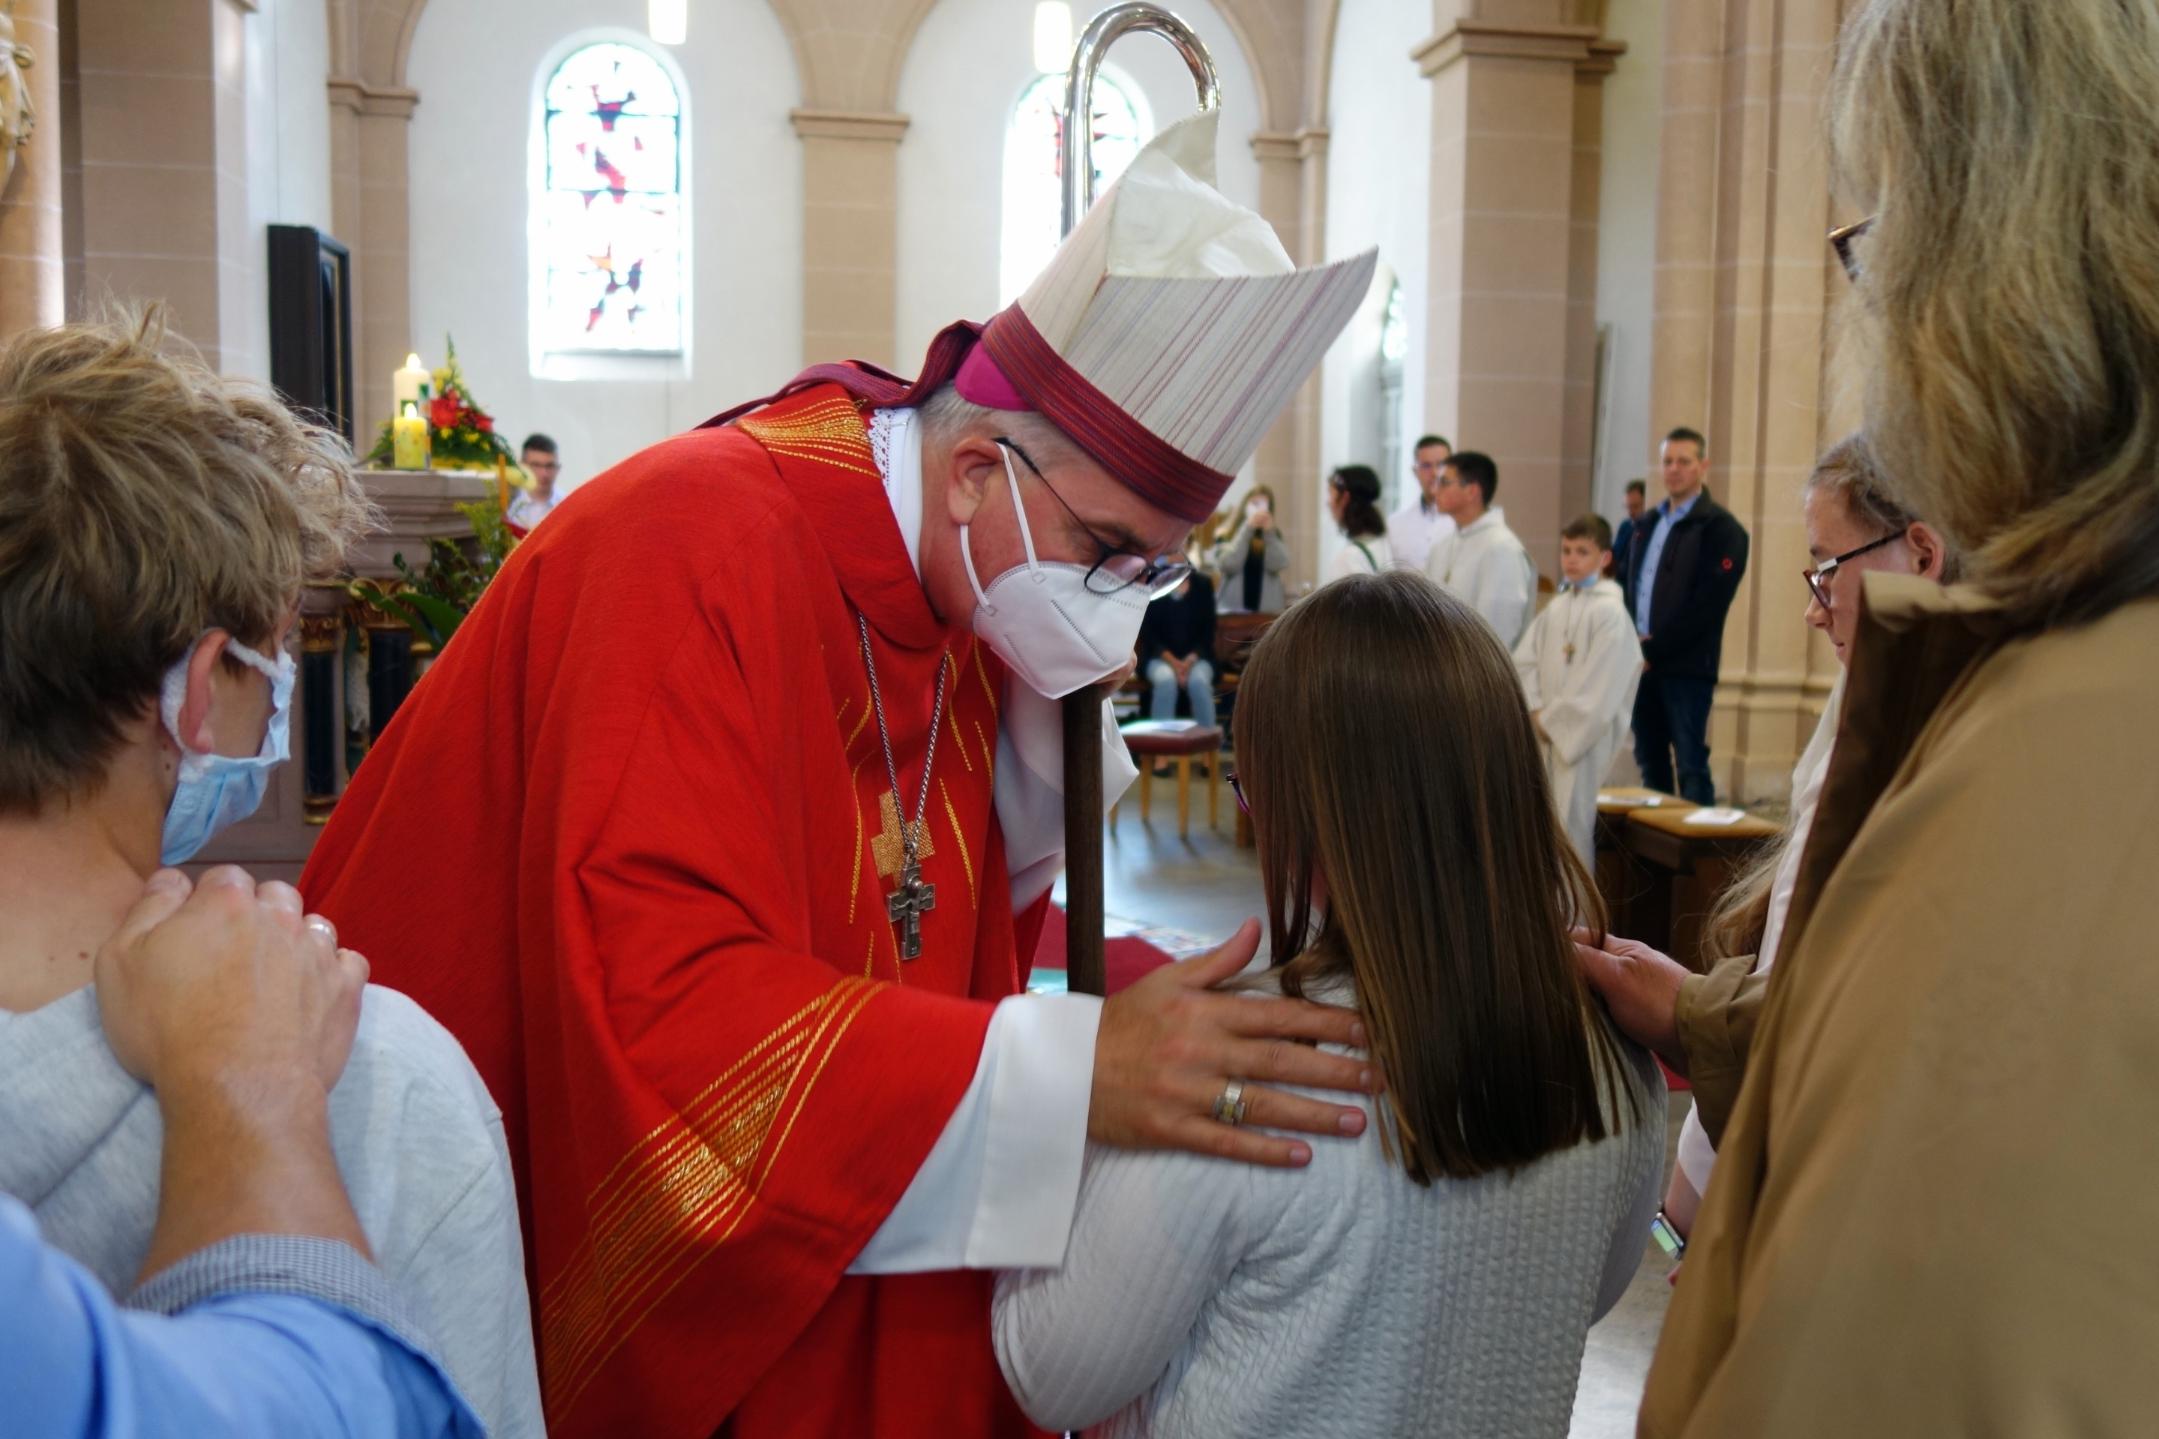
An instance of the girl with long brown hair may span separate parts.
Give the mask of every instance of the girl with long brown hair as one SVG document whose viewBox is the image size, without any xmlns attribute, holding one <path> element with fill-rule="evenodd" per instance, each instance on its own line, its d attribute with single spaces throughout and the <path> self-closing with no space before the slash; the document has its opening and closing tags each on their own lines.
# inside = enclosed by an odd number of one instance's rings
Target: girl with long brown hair
<svg viewBox="0 0 2159 1439">
<path fill-rule="evenodd" d="M 1400 571 L 1334 582 L 1292 608 L 1256 647 L 1242 682 L 1236 725 L 1240 788 L 1257 837 L 1275 969 L 1250 985 L 1356 1007 L 1386 1091 L 1369 1102 L 1378 1138 L 1317 1145 L 1307 1170 L 1269 1173 L 1168 1153 L 1091 1152 L 1064 1268 L 1006 1275 L 999 1286 L 994 1329 L 1007 1380 L 1038 1423 L 1115 1434 L 1565 1434 L 1587 1325 L 1616 1299 L 1636 1267 L 1662 1164 L 1661 1087 L 1645 1054 L 1618 1038 L 1573 971 L 1568 926 L 1600 920 L 1594 893 L 1555 816 L 1531 724 L 1509 657 L 1481 619 L 1421 576 Z"/>
</svg>

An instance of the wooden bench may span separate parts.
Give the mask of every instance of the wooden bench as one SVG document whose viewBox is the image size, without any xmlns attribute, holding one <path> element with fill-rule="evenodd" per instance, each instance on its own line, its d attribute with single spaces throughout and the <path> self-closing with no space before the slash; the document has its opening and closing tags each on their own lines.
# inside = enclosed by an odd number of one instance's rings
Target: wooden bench
<svg viewBox="0 0 2159 1439">
<path fill-rule="evenodd" d="M 1178 788 L 1179 836 L 1188 837 L 1192 761 L 1196 759 L 1210 760 L 1207 781 L 1210 830 L 1218 825 L 1220 754 L 1223 732 L 1219 727 L 1194 725 L 1178 721 L 1137 721 L 1120 729 L 1129 752 L 1139 769 L 1140 804 L 1143 823 L 1149 818 L 1153 762 L 1165 758 L 1175 763 Z M 1109 820 L 1114 829 L 1117 810 L 1114 806 Z"/>
<path fill-rule="evenodd" d="M 1611 789 L 1600 791 L 1596 877 L 1614 935 L 1641 941 L 1700 971 L 1707 967 L 1706 920 L 1719 895 L 1759 845 L 1781 833 L 1781 826 L 1748 813 L 1726 824 L 1705 824 L 1689 818 L 1703 808 L 1683 798 L 1644 789 Z"/>
</svg>

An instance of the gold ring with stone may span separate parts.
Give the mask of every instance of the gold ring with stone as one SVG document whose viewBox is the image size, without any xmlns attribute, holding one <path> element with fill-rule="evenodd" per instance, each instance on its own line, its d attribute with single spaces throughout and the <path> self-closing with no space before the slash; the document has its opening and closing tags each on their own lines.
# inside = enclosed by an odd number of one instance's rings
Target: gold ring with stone
<svg viewBox="0 0 2159 1439">
<path fill-rule="evenodd" d="M 1242 1125 L 1246 1116 L 1246 1103 L 1243 1097 L 1243 1081 L 1232 1079 L 1227 1082 L 1223 1091 L 1212 1106 L 1212 1117 L 1219 1122 L 1232 1126 Z"/>
</svg>

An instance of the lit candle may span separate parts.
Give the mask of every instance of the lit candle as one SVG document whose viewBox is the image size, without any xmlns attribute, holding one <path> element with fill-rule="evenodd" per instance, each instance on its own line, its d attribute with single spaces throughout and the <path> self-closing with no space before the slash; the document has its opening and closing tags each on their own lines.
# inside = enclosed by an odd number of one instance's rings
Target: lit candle
<svg viewBox="0 0 2159 1439">
<path fill-rule="evenodd" d="M 405 404 L 424 405 L 428 397 L 431 379 L 429 372 L 421 364 L 417 352 L 409 354 L 404 367 L 395 372 L 393 388 L 394 413 L 403 416 Z"/>
<path fill-rule="evenodd" d="M 393 466 L 402 470 L 419 470 L 429 468 L 429 433 L 427 421 L 419 414 L 417 400 L 405 402 L 392 424 Z"/>
</svg>

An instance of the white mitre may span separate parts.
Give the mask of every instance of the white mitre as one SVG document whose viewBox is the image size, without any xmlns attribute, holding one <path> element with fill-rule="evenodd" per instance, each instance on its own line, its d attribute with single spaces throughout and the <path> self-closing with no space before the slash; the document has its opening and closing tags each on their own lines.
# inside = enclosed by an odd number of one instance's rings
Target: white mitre
<svg viewBox="0 0 2159 1439">
<path fill-rule="evenodd" d="M 981 347 L 961 368 L 957 383 L 971 401 L 1000 404 L 1040 411 L 1144 497 L 1194 522 L 1205 518 L 1364 299 L 1376 267 L 1376 250 L 1312 269 L 1298 270 L 1268 223 L 1215 188 L 1216 111 L 1187 118 L 1156 136 L 1093 207 L 1019 299 L 984 328 Z M 1009 387 L 982 372 L 990 362 Z"/>
</svg>

